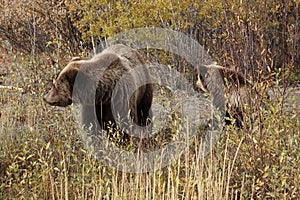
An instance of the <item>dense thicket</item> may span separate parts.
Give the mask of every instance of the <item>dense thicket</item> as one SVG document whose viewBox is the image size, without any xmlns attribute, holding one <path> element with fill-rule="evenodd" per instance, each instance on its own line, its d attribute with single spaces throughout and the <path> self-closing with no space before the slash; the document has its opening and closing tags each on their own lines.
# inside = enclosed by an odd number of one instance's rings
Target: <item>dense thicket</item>
<svg viewBox="0 0 300 200">
<path fill-rule="evenodd" d="M 101 40 L 128 29 L 143 27 L 165 27 L 191 34 L 223 64 L 239 69 L 278 68 L 290 66 L 299 66 L 299 26 L 299 0 L 251 1 L 242 1 L 226 0 L 222 1 L 210 0 L 199 1 L 195 0 L 170 1 L 150 0 L 128 0 L 124 1 L 110 0 L 97 1 L 85 0 L 65 0 L 37 1 L 21 0 L 17 1 L 1 0 L 0 9 L 1 14 L 0 29 L 0 38 L 4 41 L 10 43 L 14 49 L 30 52 L 50 52 L 55 49 L 64 50 L 79 51 L 83 48 L 91 48 Z"/>
<path fill-rule="evenodd" d="M 149 0 L 52 0 L 48 1 L 36 0 L 0 0 L 0 57 L 0 61 L 9 75 L 12 83 L 20 81 L 33 98 L 34 104 L 29 100 L 27 106 L 21 101 L 11 99 L 0 102 L 0 107 L 6 107 L 11 102 L 12 111 L 1 111 L 0 130 L 8 137 L 18 129 L 14 121 L 25 123 L 27 129 L 22 132 L 24 138 L 18 142 L 9 142 L 5 145 L 0 146 L 0 197 L 6 197 L 7 191 L 14 195 L 24 192 L 26 197 L 37 192 L 57 195 L 70 194 L 76 196 L 77 192 L 84 195 L 85 176 L 90 168 L 97 170 L 88 159 L 84 162 L 80 156 L 86 151 L 78 151 L 74 147 L 74 136 L 68 135 L 76 132 L 69 114 L 50 114 L 50 110 L 41 103 L 46 80 L 55 75 L 65 63 L 59 61 L 70 59 L 66 55 L 89 51 L 107 38 L 126 30 L 143 27 L 157 27 L 168 28 L 188 34 L 197 40 L 219 64 L 246 74 L 247 78 L 254 84 L 251 90 L 255 90 L 260 94 L 264 94 L 270 87 L 273 92 L 273 101 L 259 96 L 250 96 L 251 102 L 244 107 L 248 117 L 244 120 L 245 128 L 239 129 L 229 126 L 220 140 L 220 149 L 216 148 L 216 157 L 222 157 L 214 163 L 213 173 L 221 183 L 218 188 L 208 179 L 198 179 L 199 171 L 195 170 L 195 182 L 189 178 L 169 177 L 170 183 L 180 181 L 190 184 L 189 186 L 178 185 L 180 195 L 192 193 L 199 184 L 207 185 L 213 189 L 226 187 L 226 194 L 240 195 L 247 199 L 264 199 L 268 198 L 283 199 L 297 199 L 300 193 L 299 115 L 296 92 L 290 87 L 290 83 L 297 83 L 300 79 L 300 33 L 299 8 L 300 0 L 266 0 L 262 1 L 248 0 Z M 102 178 L 108 174 L 105 167 L 103 173 L 95 184 L 101 188 L 103 183 L 109 196 L 112 187 L 106 181 L 111 179 Z M 44 57 L 36 57 L 42 53 L 59 60 L 51 63 Z M 8 50 L 14 56 L 1 55 L 3 48 Z M 169 62 L 173 67 L 180 63 L 184 67 L 186 63 L 179 59 L 178 63 Z M 3 64 L 6 56 L 15 61 Z M 164 60 L 169 60 L 169 54 L 162 54 Z M 70 160 L 68 169 L 65 161 L 65 157 Z M 0 98 L 5 99 L 10 96 L 4 93 Z M 63 177 L 61 182 L 56 182 L 58 176 Z M 224 175 L 229 177 L 227 183 L 223 180 Z M 158 180 L 158 191 L 163 191 Z M 68 187 L 68 177 L 72 177 L 69 182 L 72 187 Z M 113 173 L 111 180 L 118 180 Z M 143 181 L 135 186 L 138 190 Z M 38 163 L 35 158 L 38 154 L 40 158 Z M 157 191 L 150 186 L 155 196 Z M 216 192 L 203 190 L 207 194 Z M 90 179 L 97 177 L 90 173 Z M 26 185 L 33 190 L 24 189 Z M 144 194 L 137 192 L 139 198 Z M 86 189 L 86 194 L 93 190 Z M 44 187 L 50 191 L 45 193 Z M 178 175 L 183 172 L 178 169 Z M 226 149 L 222 146 L 226 142 Z M 87 188 L 94 186 L 87 184 Z M 31 55 L 24 56 L 26 52 Z M 292 99 L 289 104 L 287 99 Z"/>
</svg>

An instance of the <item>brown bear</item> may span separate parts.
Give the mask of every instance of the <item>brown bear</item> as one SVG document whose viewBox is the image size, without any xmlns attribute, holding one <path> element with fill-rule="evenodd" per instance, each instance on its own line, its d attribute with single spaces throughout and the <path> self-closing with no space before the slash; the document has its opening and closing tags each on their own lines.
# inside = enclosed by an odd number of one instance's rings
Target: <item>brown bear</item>
<svg viewBox="0 0 300 200">
<path fill-rule="evenodd" d="M 231 116 L 235 119 L 235 122 L 238 128 L 243 126 L 244 115 L 243 111 L 244 105 L 250 101 L 249 92 L 249 88 L 251 88 L 251 84 L 247 80 L 242 74 L 234 70 L 220 66 L 215 63 L 211 63 L 213 64 L 201 66 L 207 70 L 202 70 L 206 73 L 201 74 L 197 73 L 198 77 L 197 82 L 195 86 L 204 92 L 214 91 L 216 93 L 220 90 L 222 95 L 226 94 L 226 100 L 221 100 L 226 103 L 225 108 L 220 109 L 226 109 L 226 115 L 225 124 L 229 125 L 233 122 L 230 120 Z M 226 77 L 229 87 L 225 87 L 224 77 Z M 213 95 L 216 95 L 215 99 L 223 99 L 217 94 Z"/>
<path fill-rule="evenodd" d="M 140 126 L 146 126 L 147 122 L 149 118 L 153 95 L 153 90 L 149 73 L 146 67 L 142 68 L 141 73 L 135 74 L 129 73 L 138 66 L 143 66 L 145 63 L 138 51 L 121 44 L 117 44 L 109 47 L 93 57 L 89 60 L 82 60 L 77 57 L 71 60 L 71 62 L 61 71 L 49 92 L 44 97 L 44 101 L 53 106 L 59 106 L 64 107 L 74 103 L 80 105 L 81 116 L 82 124 L 88 127 L 92 124 L 99 130 L 99 124 L 102 129 L 107 130 L 109 124 L 115 124 L 116 118 L 119 114 L 118 109 L 128 109 L 127 117 L 129 116 L 134 123 Z M 115 88 L 119 84 L 121 77 L 127 73 L 127 79 L 120 82 L 125 85 L 120 86 L 116 93 L 113 92 Z M 112 109 L 117 105 L 117 110 Z M 111 101 L 114 94 L 114 102 Z M 122 117 L 126 117 L 123 112 Z M 132 90 L 131 94 L 127 93 Z M 145 84 L 140 84 L 144 82 Z"/>
</svg>

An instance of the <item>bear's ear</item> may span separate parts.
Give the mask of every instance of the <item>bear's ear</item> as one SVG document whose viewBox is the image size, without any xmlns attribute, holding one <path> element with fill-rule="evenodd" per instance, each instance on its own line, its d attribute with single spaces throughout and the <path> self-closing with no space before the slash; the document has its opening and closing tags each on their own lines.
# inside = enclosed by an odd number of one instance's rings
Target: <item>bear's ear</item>
<svg viewBox="0 0 300 200">
<path fill-rule="evenodd" d="M 245 76 L 241 73 L 236 71 L 230 70 L 222 70 L 221 72 L 224 78 L 225 76 L 229 81 L 229 82 L 234 84 L 236 85 L 240 85 L 242 86 L 247 84 L 247 80 Z"/>
<path fill-rule="evenodd" d="M 77 68 L 72 68 L 68 70 L 65 74 L 65 78 L 69 84 L 72 89 L 76 78 L 79 71 L 79 69 Z"/>
<path fill-rule="evenodd" d="M 83 59 L 81 58 L 77 56 L 78 57 L 73 57 L 70 62 L 77 61 L 79 61 Z"/>
</svg>

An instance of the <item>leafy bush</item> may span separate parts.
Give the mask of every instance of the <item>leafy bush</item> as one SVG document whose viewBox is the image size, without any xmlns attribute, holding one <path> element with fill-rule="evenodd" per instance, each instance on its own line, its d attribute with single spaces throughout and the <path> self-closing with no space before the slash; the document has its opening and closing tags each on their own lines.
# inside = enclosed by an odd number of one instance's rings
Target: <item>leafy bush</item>
<svg viewBox="0 0 300 200">
<path fill-rule="evenodd" d="M 114 0 L 98 1 L 60 0 L 50 1 L 13 1 L 3 0 L 0 5 L 1 64 L 9 74 L 1 78 L 2 84 L 24 88 L 25 94 L 10 90 L 0 91 L 0 198 L 47 199 L 135 199 L 139 198 L 152 199 L 256 199 L 277 198 L 295 199 L 300 195 L 299 112 L 299 102 L 296 97 L 299 89 L 295 90 L 289 86 L 298 84 L 300 66 L 299 55 L 299 1 L 227 1 L 205 0 L 200 2 L 191 0 L 177 1 L 118 1 Z M 82 143 L 70 109 L 51 108 L 42 103 L 42 97 L 47 84 L 60 70 L 60 65 L 65 65 L 69 55 L 81 52 L 87 52 L 107 38 L 128 29 L 153 26 L 169 28 L 183 32 L 192 36 L 204 46 L 218 63 L 243 73 L 253 85 L 249 89 L 258 95 L 250 96 L 251 101 L 243 109 L 247 116 L 244 120 L 245 127 L 237 128 L 234 123 L 225 128 L 218 143 L 205 159 L 200 159 L 201 139 L 196 139 L 189 152 L 184 154 L 169 167 L 146 174 L 127 174 L 103 165 L 90 155 Z M 193 73 L 185 68 L 186 62 L 166 54 L 160 52 L 155 60 L 176 68 L 188 78 Z M 266 97 L 266 92 L 270 94 L 271 98 Z M 48 58 L 54 58 L 55 62 Z"/>
<path fill-rule="evenodd" d="M 12 48 L 20 51 L 32 53 L 48 51 L 52 51 L 56 49 L 62 49 L 74 51 L 77 50 L 80 43 L 81 34 L 73 22 L 80 19 L 80 12 L 76 7 L 76 2 L 68 1 L 61 1 L 57 0 L 53 1 L 28 1 L 30 0 L 15 1 L 3 0 L 0 7 L 1 13 L 1 18 L 0 22 L 1 26 L 0 31 L 0 39 L 6 40 L 11 44 Z"/>
</svg>

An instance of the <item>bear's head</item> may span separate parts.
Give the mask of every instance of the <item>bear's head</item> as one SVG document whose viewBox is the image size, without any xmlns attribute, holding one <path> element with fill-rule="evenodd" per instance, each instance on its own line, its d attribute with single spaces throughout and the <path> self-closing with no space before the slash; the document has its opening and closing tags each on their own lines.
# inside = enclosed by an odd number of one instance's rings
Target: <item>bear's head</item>
<svg viewBox="0 0 300 200">
<path fill-rule="evenodd" d="M 53 106 L 58 106 L 65 107 L 71 104 L 72 104 L 72 94 L 74 82 L 78 73 L 79 69 L 79 63 L 76 62 L 75 63 L 73 59 L 60 73 L 54 82 L 50 90 L 47 94 L 44 95 L 44 101 L 49 104 Z"/>
</svg>

